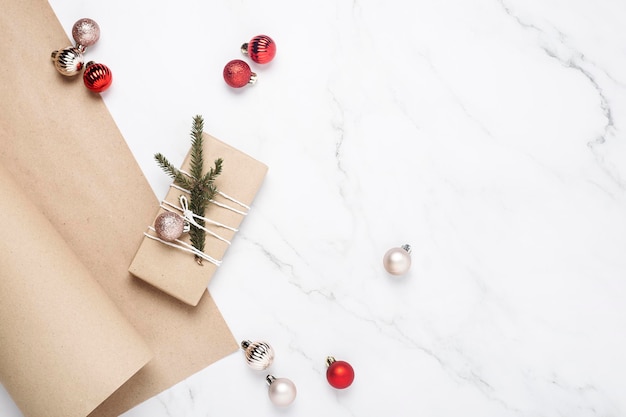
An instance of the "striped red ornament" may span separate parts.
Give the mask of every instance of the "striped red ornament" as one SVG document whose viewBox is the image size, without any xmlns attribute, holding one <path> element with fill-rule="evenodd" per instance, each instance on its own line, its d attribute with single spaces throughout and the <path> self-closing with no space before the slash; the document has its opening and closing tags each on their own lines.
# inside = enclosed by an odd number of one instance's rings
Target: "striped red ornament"
<svg viewBox="0 0 626 417">
<path fill-rule="evenodd" d="M 99 93 L 104 91 L 109 88 L 112 82 L 112 74 L 110 69 L 105 65 L 91 61 L 87 63 L 83 76 L 83 80 L 86 87 L 92 92 Z"/>
<path fill-rule="evenodd" d="M 257 35 L 251 39 L 248 43 L 244 43 L 241 47 L 242 53 L 246 54 L 255 62 L 259 64 L 266 64 L 273 60 L 276 54 L 276 44 L 268 35 Z"/>
</svg>

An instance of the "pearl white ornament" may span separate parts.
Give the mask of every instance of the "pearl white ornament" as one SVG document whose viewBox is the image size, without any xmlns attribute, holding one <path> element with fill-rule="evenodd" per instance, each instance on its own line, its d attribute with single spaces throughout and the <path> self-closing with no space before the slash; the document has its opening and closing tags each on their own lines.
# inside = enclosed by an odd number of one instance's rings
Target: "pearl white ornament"
<svg viewBox="0 0 626 417">
<path fill-rule="evenodd" d="M 251 342 L 247 340 L 241 342 L 241 346 L 244 351 L 246 361 L 249 367 L 256 370 L 265 370 L 272 364 L 275 354 L 273 348 L 267 342 Z"/>
<path fill-rule="evenodd" d="M 266 380 L 269 385 L 268 395 L 273 404 L 277 406 L 284 407 L 289 406 L 295 399 L 297 392 L 295 385 L 292 381 L 286 378 L 276 378 L 271 375 L 267 375 Z"/>
<path fill-rule="evenodd" d="M 410 255 L 411 249 L 409 245 L 404 245 L 401 247 L 397 247 L 389 249 L 385 254 L 383 258 L 383 266 L 387 272 L 393 275 L 401 275 L 407 272 L 411 265 L 411 257 Z"/>
</svg>

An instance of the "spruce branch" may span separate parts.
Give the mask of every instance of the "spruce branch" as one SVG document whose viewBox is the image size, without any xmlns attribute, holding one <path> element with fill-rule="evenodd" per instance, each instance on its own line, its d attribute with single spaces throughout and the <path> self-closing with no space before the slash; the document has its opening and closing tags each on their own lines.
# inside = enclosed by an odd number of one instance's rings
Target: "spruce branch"
<svg viewBox="0 0 626 417">
<path fill-rule="evenodd" d="M 204 184 L 208 184 L 206 185 L 212 184 L 216 177 L 220 175 L 222 171 L 223 162 L 223 158 L 219 158 L 214 161 L 214 167 L 209 170 L 205 175 L 202 180 Z"/>
<path fill-rule="evenodd" d="M 210 201 L 214 198 L 218 191 L 214 183 L 215 179 L 221 174 L 223 161 L 221 158 L 216 159 L 212 168 L 205 174 L 203 174 L 203 118 L 199 115 L 194 117 L 191 132 L 192 144 L 190 156 L 190 172 L 188 177 L 177 169 L 161 154 L 156 154 L 155 157 L 160 167 L 174 180 L 174 183 L 190 191 L 190 196 L 189 209 L 198 216 L 204 217 L 205 211 Z M 200 251 L 204 251 L 206 232 L 202 229 L 192 225 L 189 233 L 192 246 Z M 203 227 L 205 226 L 205 221 L 201 219 L 195 218 L 196 223 Z M 196 256 L 195 258 L 198 264 L 202 265 L 202 258 Z"/>
<path fill-rule="evenodd" d="M 210 201 L 214 199 L 218 191 L 214 183 L 215 179 L 221 173 L 223 160 L 219 157 L 214 163 L 215 165 L 200 179 L 194 178 L 195 183 L 191 190 L 191 194 L 190 209 L 195 213 L 204 217 L 204 213 Z M 203 229 L 192 228 L 190 235 L 191 242 L 193 246 L 202 251 L 204 250 L 205 233 Z M 205 221 L 197 218 L 197 223 L 204 227 Z"/>
<path fill-rule="evenodd" d="M 173 180 L 175 184 L 186 189 L 190 189 L 192 185 L 190 181 L 185 174 L 184 174 L 170 163 L 165 156 L 160 153 L 156 153 L 154 157 L 158 164 Z"/>
</svg>

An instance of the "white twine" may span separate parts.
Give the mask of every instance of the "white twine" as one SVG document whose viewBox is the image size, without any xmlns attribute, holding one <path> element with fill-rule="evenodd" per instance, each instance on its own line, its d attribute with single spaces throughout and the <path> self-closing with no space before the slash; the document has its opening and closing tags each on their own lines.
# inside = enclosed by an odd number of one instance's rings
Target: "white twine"
<svg viewBox="0 0 626 417">
<path fill-rule="evenodd" d="M 194 226 L 204 231 L 214 237 L 230 245 L 231 242 L 216 233 L 197 223 L 195 219 L 199 219 L 217 226 L 225 228 L 232 231 L 237 232 L 239 229 L 234 228 L 212 220 L 195 214 L 188 207 L 188 203 L 186 197 L 180 195 L 179 199 L 181 206 L 177 206 L 167 201 L 163 201 L 160 207 L 171 212 L 173 208 L 182 212 L 185 220 Z"/>
<path fill-rule="evenodd" d="M 247 212 L 242 211 L 235 208 L 211 199 L 209 202 L 226 209 L 230 210 L 243 216 L 247 216 Z M 246 205 L 223 193 L 218 190 L 218 194 L 222 195 L 223 197 L 228 199 L 248 209 L 249 211 L 250 207 Z M 175 184 L 171 183 L 170 186 L 171 187 L 187 194 L 191 194 L 190 190 L 188 190 Z"/>
<path fill-rule="evenodd" d="M 251 207 L 240 201 L 218 190 L 217 193 L 223 197 L 233 202 L 249 211 Z M 248 213 L 243 212 L 229 206 L 223 205 L 222 207 L 232 210 L 240 214 L 245 215 Z M 171 186 L 187 193 L 190 194 L 190 191 L 176 185 L 172 183 Z M 188 177 L 193 179 L 193 176 L 187 172 L 183 170 L 179 170 L 182 174 Z M 213 200 L 209 200 L 217 205 L 221 205 Z"/>
<path fill-rule="evenodd" d="M 187 230 L 190 224 L 202 230 L 219 240 L 225 242 L 230 246 L 231 242 L 214 232 L 198 224 L 197 219 L 213 225 L 237 232 L 238 229 L 196 214 L 189 208 L 187 197 L 181 195 L 179 198 L 180 206 L 177 206 L 165 200 L 159 206 L 168 212 L 180 211 L 187 224 Z M 169 242 L 148 233 L 144 232 L 145 236 L 171 247 L 193 254 L 218 266 L 223 262 L 212 257 L 185 242 L 178 239 L 174 240 L 175 243 Z M 209 202 L 225 209 L 230 210 L 243 216 L 247 216 L 247 212 L 240 210 L 223 203 L 211 199 Z M 249 211 L 251 207 L 218 190 L 217 193 L 226 199 L 244 208 Z M 191 195 L 190 191 L 173 183 L 170 183 L 170 187 Z M 178 171 L 193 179 L 191 175 L 183 170 Z M 149 226 L 150 230 L 156 233 L 155 227 Z"/>
<path fill-rule="evenodd" d="M 185 242 L 178 239 L 174 240 L 177 244 L 163 240 L 157 236 L 154 236 L 148 233 L 144 232 L 144 235 L 149 238 L 157 241 L 171 247 L 193 254 L 216 265 L 216 266 L 220 266 L 222 261 L 216 259 L 210 256 L 190 245 Z M 156 233 L 155 227 L 149 226 L 150 230 Z"/>
</svg>

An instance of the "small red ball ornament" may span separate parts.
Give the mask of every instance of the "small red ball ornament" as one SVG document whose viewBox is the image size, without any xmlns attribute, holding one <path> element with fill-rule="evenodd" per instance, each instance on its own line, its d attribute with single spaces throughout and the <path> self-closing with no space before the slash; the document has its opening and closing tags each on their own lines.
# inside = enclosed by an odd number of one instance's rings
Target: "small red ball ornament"
<svg viewBox="0 0 626 417">
<path fill-rule="evenodd" d="M 276 44 L 268 35 L 257 35 L 251 39 L 248 43 L 244 43 L 241 47 L 242 53 L 249 55 L 254 62 L 261 64 L 269 63 L 275 56 L 276 52 Z"/>
<path fill-rule="evenodd" d="M 83 80 L 86 87 L 93 92 L 98 93 L 102 92 L 109 88 L 112 82 L 112 74 L 109 68 L 105 65 L 90 61 L 87 64 L 83 76 Z"/>
<path fill-rule="evenodd" d="M 251 71 L 250 66 L 246 62 L 236 59 L 227 63 L 223 71 L 223 76 L 226 83 L 233 88 L 241 88 L 248 84 L 254 84 L 256 81 L 257 75 Z"/>
<path fill-rule="evenodd" d="M 326 374 L 327 379 L 330 385 L 338 389 L 344 389 L 349 387 L 352 383 L 355 377 L 354 370 L 348 362 L 342 361 L 336 361 L 334 357 L 329 356 L 326 361 L 328 367 Z"/>
</svg>

